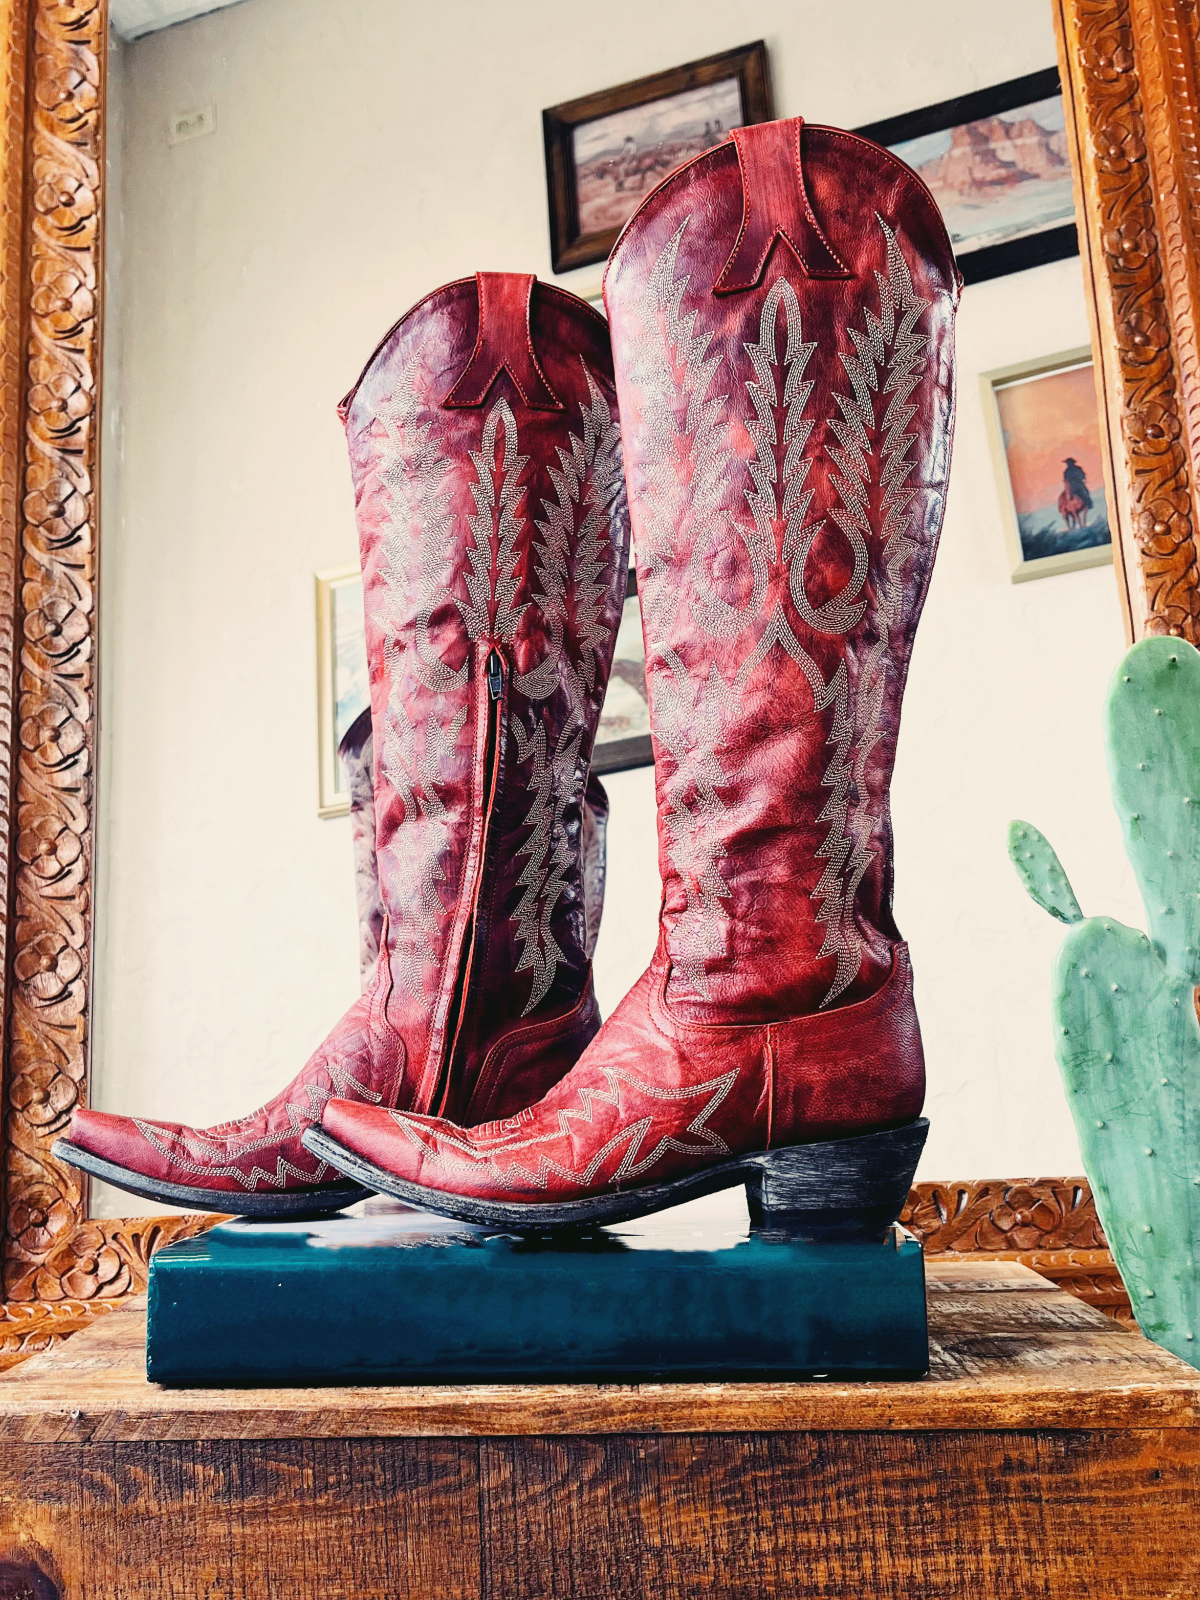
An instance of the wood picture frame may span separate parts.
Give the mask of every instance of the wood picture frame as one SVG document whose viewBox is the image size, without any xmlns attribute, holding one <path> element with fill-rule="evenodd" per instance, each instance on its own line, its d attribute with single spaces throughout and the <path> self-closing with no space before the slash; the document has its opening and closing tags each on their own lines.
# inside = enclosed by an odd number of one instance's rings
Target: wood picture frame
<svg viewBox="0 0 1200 1600">
<path fill-rule="evenodd" d="M 358 562 L 322 570 L 315 574 L 317 684 L 318 813 L 322 820 L 350 814 L 351 800 L 338 750 L 339 742 L 353 720 L 369 702 L 369 687 L 365 686 L 366 666 L 364 643 L 361 663 L 355 662 L 367 692 L 355 700 L 353 713 L 339 716 L 339 700 L 344 698 L 338 681 L 345 666 L 346 641 L 339 636 L 339 599 L 349 600 L 362 613 L 362 576 Z"/>
<path fill-rule="evenodd" d="M 1114 525 L 1118 584 L 1128 639 L 1164 633 L 1200 644 L 1200 548 L 1197 531 L 1200 448 L 1200 164 L 1200 19 L 1191 0 L 1052 0 L 1080 230 L 1080 240 Z"/>
<path fill-rule="evenodd" d="M 627 180 L 630 186 L 628 210 L 617 221 L 598 226 L 588 216 L 586 199 L 581 213 L 577 134 L 585 127 L 685 94 L 727 84 L 735 85 L 739 120 L 725 123 L 709 144 L 720 142 L 730 127 L 772 120 L 774 113 L 766 46 L 762 40 L 548 108 L 542 112 L 553 272 L 562 273 L 607 258 L 625 221 L 643 197 L 671 169 L 708 146 L 691 138 L 685 151 L 635 138 L 637 119 L 623 120 L 619 133 L 634 146 L 629 161 L 616 171 L 592 174 L 598 186 L 610 177 L 623 196 Z M 614 194 L 599 203 L 621 210 Z"/>
<path fill-rule="evenodd" d="M 3 1020 L 0 1151 L 0 1362 L 7 1363 L 58 1339 L 145 1286 L 149 1254 L 159 1243 L 208 1228 L 213 1217 L 92 1219 L 83 1176 L 50 1154 L 74 1107 L 87 1101 L 93 936 L 100 355 L 107 17 L 104 0 L 0 0 L 0 871 L 0 1010 Z M 1200 23 L 1191 0 L 1052 0 L 1078 209 L 1120 579 L 1129 637 L 1165 632 L 1200 644 L 1196 477 L 1200 458 L 1200 167 Z M 1039 1239 L 1040 1192 L 1049 1180 L 1036 1180 L 1011 1204 L 1008 1185 L 991 1186 L 981 1239 L 1007 1232 L 1023 1250 Z"/>
<path fill-rule="evenodd" d="M 99 426 L 107 9 L 103 0 L 62 7 L 53 0 L 0 0 L 0 818 L 0 1007 L 3 1013 L 2 1115 L 0 1133 L 0 1361 L 50 1344 L 145 1286 L 149 1257 L 157 1245 L 202 1231 L 213 1218 L 92 1219 L 86 1179 L 49 1151 L 75 1106 L 87 1100 L 94 877 Z"/>
<path fill-rule="evenodd" d="M 1005 122 L 1005 113 L 1022 111 L 1061 96 L 1059 69 L 1052 67 L 917 110 L 860 127 L 854 131 L 892 150 L 924 176 L 945 212 L 960 270 L 967 285 L 1079 254 L 1078 236 L 1071 203 L 1070 172 L 1063 138 L 1062 171 L 1058 181 L 1047 192 L 1044 203 L 1051 212 L 1060 207 L 1064 221 L 1020 230 L 1034 219 L 1028 213 L 1037 206 L 1037 193 L 1033 197 L 1033 208 L 1024 192 L 1030 188 L 1029 178 L 1057 154 L 1056 146 L 1044 141 L 1044 147 L 1033 151 L 1032 171 L 1014 179 L 1006 214 L 1002 209 L 991 220 L 993 231 L 1015 230 L 1013 236 L 975 245 L 955 238 L 955 189 L 939 181 L 945 161 L 954 157 L 955 134 L 974 128 L 981 147 L 976 160 L 1020 170 L 1008 150 L 992 149 L 993 124 Z M 971 211 L 983 213 L 1004 206 L 1003 185 L 992 183 L 978 190 Z M 931 152 L 924 168 L 917 158 L 949 134 L 952 148 L 943 156 Z M 969 182 L 969 153 L 964 150 L 955 170 L 958 177 Z M 989 200 L 994 191 L 999 201 Z"/>
<path fill-rule="evenodd" d="M 1088 411 L 1095 395 L 1092 347 L 1084 346 L 982 373 L 980 378 L 985 418 L 1013 583 L 1111 564 L 1113 553 L 1104 482 L 1099 419 Z M 1029 414 L 1024 432 L 1040 435 L 1033 440 L 1011 437 L 1014 425 L 1021 422 L 1020 410 L 1005 417 L 1005 402 L 1015 400 L 1050 379 L 1051 391 L 1038 397 L 1040 414 Z M 1013 468 L 1027 463 L 1014 461 L 1014 451 L 1032 447 L 1038 455 L 1031 465 L 1043 471 L 1032 478 L 1035 487 L 1041 478 L 1048 484 L 1044 496 L 1020 494 L 1013 481 Z M 1069 462 L 1083 469 L 1086 506 L 1062 507 L 1062 475 L 1057 469 Z M 1061 429 L 1052 462 L 1044 462 L 1047 426 Z M 1052 384 L 1055 378 L 1070 386 L 1065 394 Z M 1056 453 L 1062 449 L 1080 452 L 1062 458 Z M 1073 532 L 1068 525 L 1069 518 L 1078 524 Z"/>
</svg>

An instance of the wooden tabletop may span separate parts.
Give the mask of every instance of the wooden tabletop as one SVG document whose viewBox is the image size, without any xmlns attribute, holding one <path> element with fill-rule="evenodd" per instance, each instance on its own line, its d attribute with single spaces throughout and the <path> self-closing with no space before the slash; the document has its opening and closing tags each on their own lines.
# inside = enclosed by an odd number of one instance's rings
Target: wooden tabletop
<svg viewBox="0 0 1200 1600">
<path fill-rule="evenodd" d="M 1013 1262 L 948 1263 L 928 1262 L 931 1371 L 923 1380 L 896 1382 L 657 1383 L 634 1385 L 520 1385 L 274 1389 L 167 1389 L 147 1383 L 144 1369 L 145 1307 L 132 1303 L 0 1378 L 0 1440 L 36 1443 L 145 1440 L 412 1437 L 832 1431 L 855 1432 L 961 1429 L 1200 1428 L 1200 1372 Z"/>
</svg>

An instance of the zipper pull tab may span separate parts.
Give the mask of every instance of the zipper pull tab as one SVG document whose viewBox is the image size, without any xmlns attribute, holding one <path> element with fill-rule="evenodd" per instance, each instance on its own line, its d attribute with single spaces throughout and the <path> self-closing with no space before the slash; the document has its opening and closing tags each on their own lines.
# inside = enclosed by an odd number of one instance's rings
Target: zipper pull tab
<svg viewBox="0 0 1200 1600">
<path fill-rule="evenodd" d="M 494 650 L 490 653 L 486 666 L 486 674 L 490 696 L 493 701 L 499 701 L 503 691 L 503 663 L 499 653 Z"/>
</svg>

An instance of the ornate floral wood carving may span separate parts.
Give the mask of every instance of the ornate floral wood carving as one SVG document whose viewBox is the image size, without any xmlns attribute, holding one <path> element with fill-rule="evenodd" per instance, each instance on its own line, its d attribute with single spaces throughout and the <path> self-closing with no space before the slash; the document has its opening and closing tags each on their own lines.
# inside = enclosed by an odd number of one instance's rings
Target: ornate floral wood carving
<svg viewBox="0 0 1200 1600">
<path fill-rule="evenodd" d="M 52 1305 L 46 1305 L 35 1302 L 12 1302 L 0 1307 L 0 1374 L 35 1354 L 42 1353 L 73 1333 L 81 1331 L 120 1302 L 108 1301 L 93 1304 L 65 1301 Z"/>
<path fill-rule="evenodd" d="M 920 1240 L 927 1255 L 966 1255 L 1019 1261 L 1118 1320 L 1133 1324 L 1129 1299 L 1109 1251 L 1089 1185 L 1085 1178 L 1033 1179 L 919 1184 L 913 1188 L 900 1220 Z"/>
<path fill-rule="evenodd" d="M 1200 171 L 1197 81 L 1198 8 L 1195 0 L 1054 0 L 1081 230 L 1081 250 L 1089 297 L 1119 547 L 1116 556 L 1130 637 L 1169 632 L 1200 644 L 1200 577 L 1197 538 L 1197 464 L 1200 460 L 1200 350 L 1196 315 L 1200 300 Z"/>
<path fill-rule="evenodd" d="M 23 0 L 0 0 L 0 816 L 0 883 L 5 891 L 0 901 L 0 1011 L 7 1020 L 9 844 L 13 803 L 12 767 L 15 619 L 19 562 L 19 510 L 23 472 L 22 424 L 24 388 L 23 337 L 23 289 L 26 74 L 28 5 Z M 0 1220 L 3 1214 L 3 1116 L 0 1102 Z M 6 1029 L 0 1033 L 0 1047 L 6 1055 Z M 4 1083 L 0 1060 L 0 1091 Z"/>
<path fill-rule="evenodd" d="M 45 1298 L 0 1304 L 0 1372 L 85 1327 L 96 1318 L 146 1288 L 150 1255 L 160 1246 L 200 1234 L 223 1219 L 216 1215 L 155 1217 L 82 1222 L 63 1239 L 41 1269 L 36 1286 Z"/>
<path fill-rule="evenodd" d="M 1106 1249 L 1107 1244 L 1087 1181 L 1081 1178 L 919 1184 L 912 1190 L 902 1220 L 930 1253 L 1000 1254 L 1035 1250 Z"/>
<path fill-rule="evenodd" d="M 182 1215 L 82 1221 L 50 1252 L 38 1274 L 36 1299 L 42 1303 L 116 1301 L 146 1289 L 150 1255 L 160 1246 L 197 1235 L 225 1219 L 218 1215 Z"/>
<path fill-rule="evenodd" d="M 87 1008 L 90 961 L 95 681 L 95 606 L 101 181 L 104 131 L 101 71 L 107 19 L 103 0 L 35 1 L 31 9 L 24 195 L 26 231 L 23 267 L 24 455 L 18 525 L 19 576 L 15 764 L 10 806 L 16 809 L 9 898 L 11 920 L 4 1118 L 5 1196 L 4 1289 L 9 1300 L 58 1298 L 52 1288 L 92 1255 L 92 1240 L 81 1235 L 78 1257 L 70 1241 L 85 1209 L 78 1175 L 53 1159 L 48 1149 L 84 1088 L 87 1058 Z"/>
</svg>

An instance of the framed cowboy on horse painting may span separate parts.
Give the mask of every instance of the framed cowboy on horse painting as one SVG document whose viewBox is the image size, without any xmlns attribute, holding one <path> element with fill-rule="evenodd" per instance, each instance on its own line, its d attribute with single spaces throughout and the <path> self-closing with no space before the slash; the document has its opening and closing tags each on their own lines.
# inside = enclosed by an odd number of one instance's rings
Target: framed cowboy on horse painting
<svg viewBox="0 0 1200 1600">
<path fill-rule="evenodd" d="M 1091 350 L 1085 347 L 981 374 L 985 410 L 1014 582 L 1107 564 L 1113 558 Z"/>
</svg>

